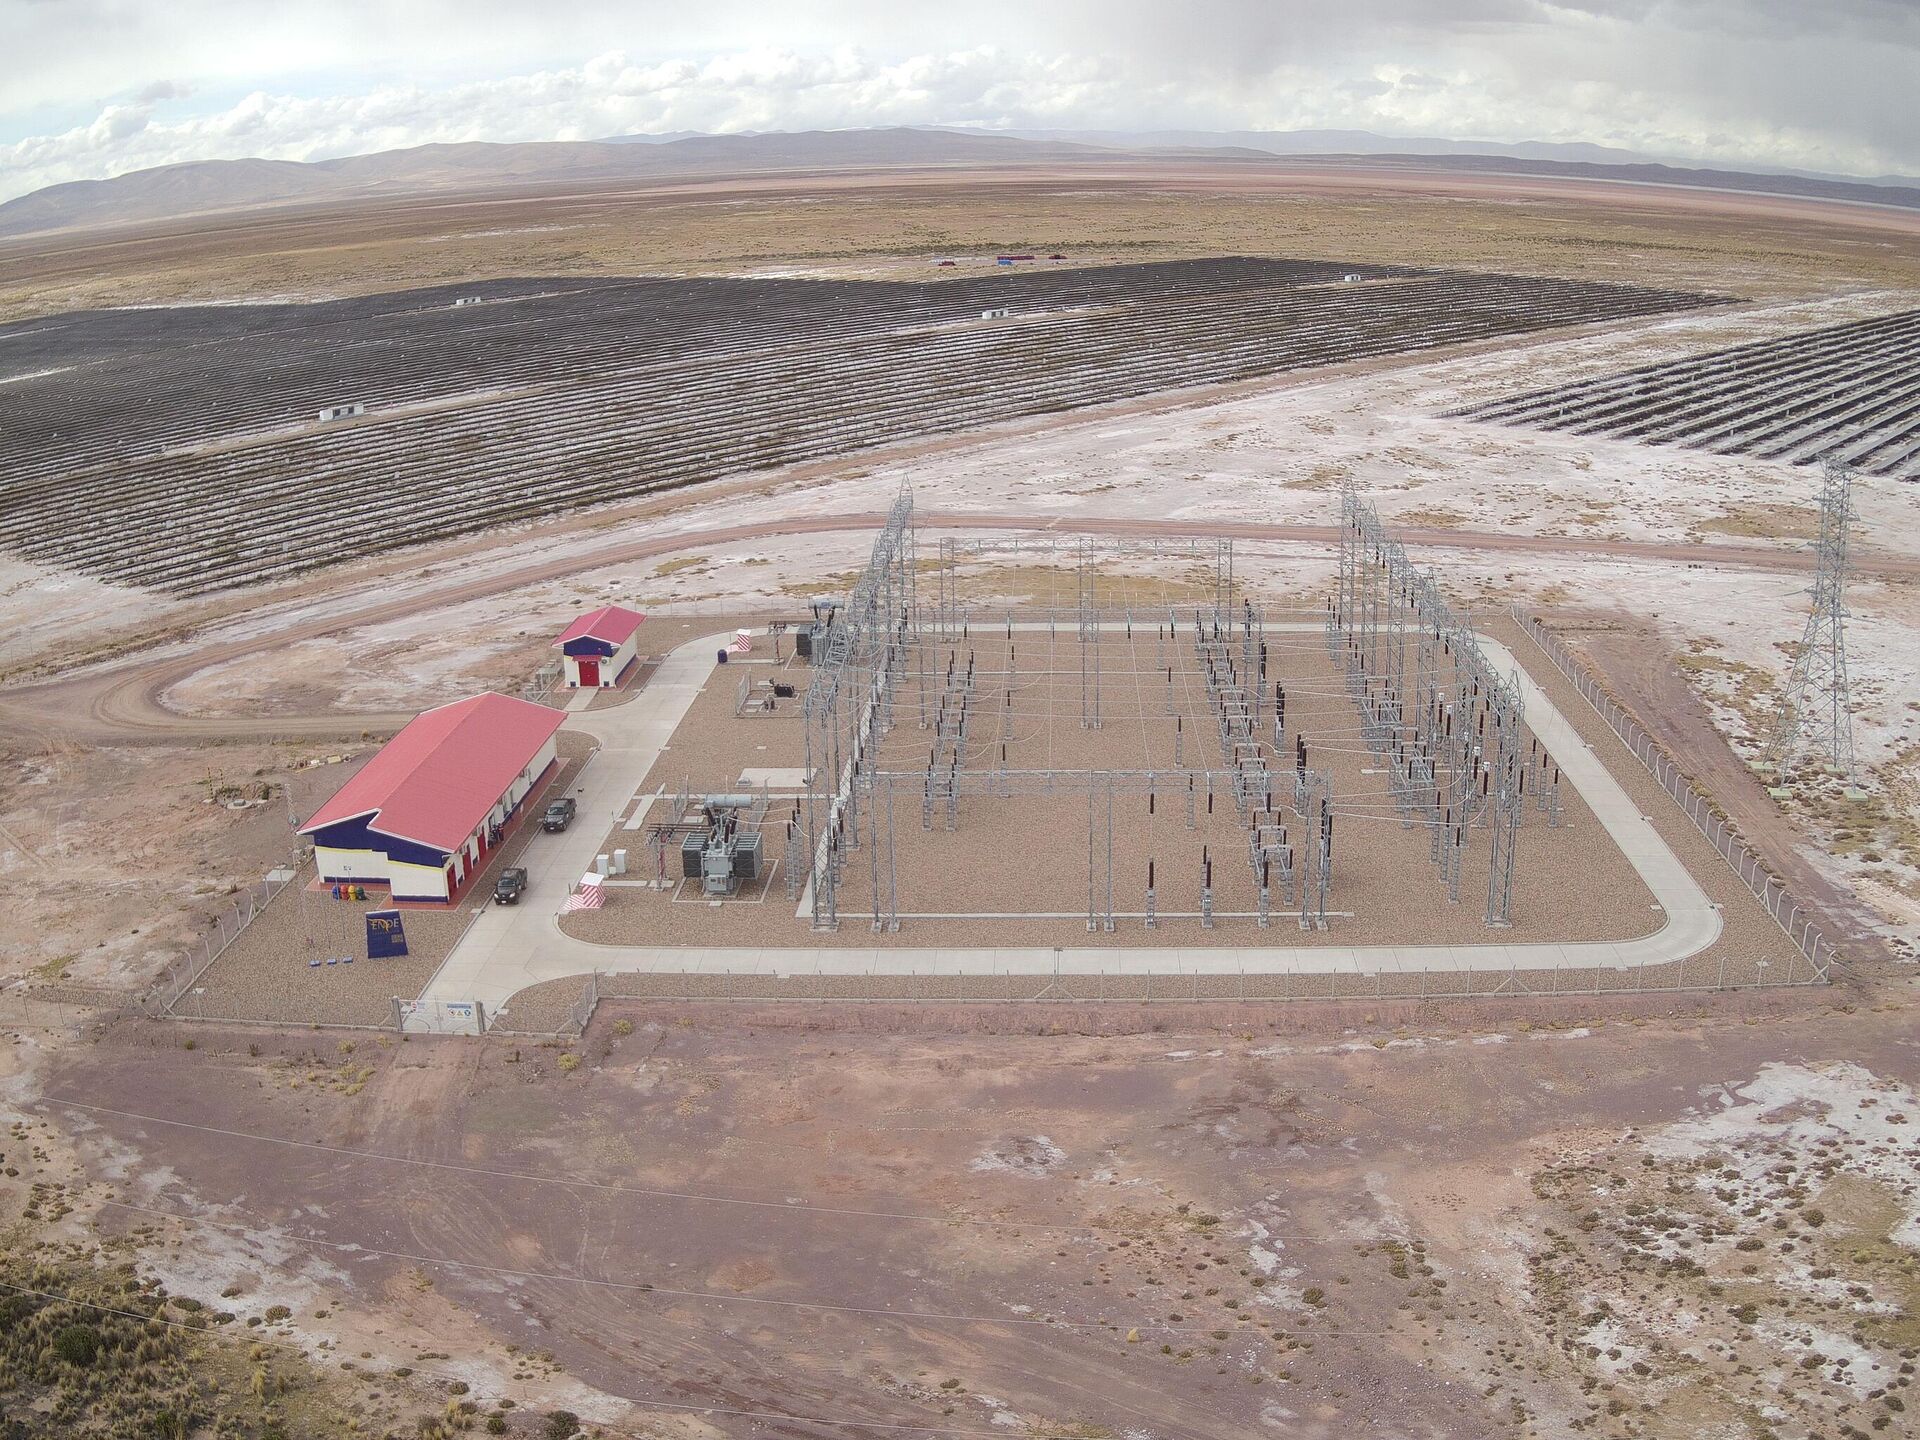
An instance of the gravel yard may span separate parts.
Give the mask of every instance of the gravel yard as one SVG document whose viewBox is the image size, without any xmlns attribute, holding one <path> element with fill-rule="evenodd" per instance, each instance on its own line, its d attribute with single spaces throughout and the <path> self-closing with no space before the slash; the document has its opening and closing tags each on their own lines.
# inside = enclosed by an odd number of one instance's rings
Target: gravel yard
<svg viewBox="0 0 1920 1440">
<path fill-rule="evenodd" d="M 1065 772 L 1053 797 L 963 797 L 957 831 L 945 830 L 945 809 L 923 830 L 918 782 L 895 794 L 900 931 L 875 933 L 868 851 L 852 851 L 841 890 L 841 928 L 824 934 L 794 916 L 783 881 L 723 904 L 617 884 L 605 908 L 564 919 L 569 935 L 608 944 L 794 948 L 790 977 L 603 976 L 607 994 L 1025 999 L 1045 986 L 1000 978 L 820 977 L 806 973 L 805 949 L 824 945 L 1224 947 L 1385 943 L 1487 945 L 1543 939 L 1626 939 L 1660 929 L 1663 919 L 1628 862 L 1567 784 L 1560 829 L 1528 809 L 1517 869 L 1513 930 L 1487 931 L 1485 833 L 1472 839 L 1458 904 L 1449 903 L 1422 829 L 1403 829 L 1357 733 L 1356 715 L 1317 635 L 1275 630 L 1269 637 L 1270 672 L 1288 687 L 1288 733 L 1307 732 L 1311 767 L 1332 764 L 1336 794 L 1376 797 L 1338 815 L 1330 931 L 1304 931 L 1286 915 L 1260 930 L 1244 829 L 1230 795 L 1196 796 L 1194 829 L 1187 829 L 1184 793 L 1159 793 L 1149 817 L 1144 795 L 1116 795 L 1114 806 L 1114 931 L 1088 932 L 1087 793 L 1070 768 L 1172 768 L 1175 739 L 1165 708 L 1165 661 L 1173 664 L 1183 761 L 1220 766 L 1205 697 L 1186 645 L 1158 641 L 1151 628 L 1102 638 L 1102 729 L 1082 730 L 1078 636 L 977 626 L 970 635 L 981 715 L 990 717 L 1011 691 L 986 673 L 1014 646 L 1016 716 L 1006 762 L 1011 769 L 1051 767 Z M 1502 615 L 1485 623 L 1540 683 L 1724 911 L 1722 938 L 1683 964 L 1617 972 L 1512 973 L 1494 960 L 1486 972 L 1387 981 L 1388 994 L 1423 995 L 1517 989 L 1636 989 L 1779 981 L 1805 965 L 1731 871 L 1579 696 Z M 732 718 L 732 675 L 718 671 L 679 729 L 648 787 L 730 789 L 741 768 L 780 763 L 780 733 L 797 746 L 800 722 Z M 1379 994 L 1379 978 L 1281 974 L 1240 977 L 1060 980 L 1063 994 L 1077 996 L 1311 996 Z M 915 679 L 897 698 L 897 726 L 882 749 L 887 769 L 925 764 Z M 1106 906 L 1106 796 L 1099 789 L 1094 820 L 1094 905 L 1103 923 Z M 1214 859 L 1215 926 L 1172 914 L 1197 910 L 1201 847 Z M 1159 924 L 1148 930 L 1141 917 L 1147 856 L 1155 859 Z M 765 852 L 783 865 L 786 804 L 775 799 Z M 624 843 L 644 872 L 636 831 L 615 828 L 608 845 Z"/>
<path fill-rule="evenodd" d="M 281 890 L 181 999 L 172 1012 L 178 1017 L 299 1023 L 385 1026 L 391 1023 L 393 999 L 415 997 L 449 953 L 476 909 L 489 903 L 497 871 L 512 863 L 537 828 L 523 820 L 493 853 L 487 867 L 455 906 L 445 909 L 405 908 L 402 916 L 410 953 L 403 957 L 371 959 L 366 956 L 364 915 L 389 903 L 378 891 L 362 902 L 307 891 L 315 873 L 310 860 L 293 883 Z M 593 747 L 586 737 L 564 733 L 558 738 L 562 763 L 544 790 L 522 809 L 523 817 L 533 817 L 547 795 L 569 787 Z M 354 956 L 351 964 L 325 964 L 326 957 Z"/>
<path fill-rule="evenodd" d="M 1122 946 L 1486 943 L 1487 844 L 1484 830 L 1470 836 L 1459 902 L 1451 904 L 1430 856 L 1428 828 L 1401 822 L 1382 771 L 1359 736 L 1357 713 L 1317 631 L 1280 630 L 1313 614 L 1271 612 L 1269 675 L 1287 688 L 1287 752 L 1269 753 L 1279 820 L 1290 822 L 1292 736 L 1306 735 L 1310 769 L 1331 768 L 1338 804 L 1330 932 L 1301 931 L 1272 876 L 1271 926 L 1257 926 L 1258 886 L 1189 635 L 1168 636 L 1150 622 L 1099 637 L 1099 729 L 1083 727 L 1080 641 L 1069 623 L 1052 633 L 978 624 L 962 644 L 936 652 L 901 683 L 878 764 L 893 780 L 892 812 L 901 930 L 883 941 L 910 945 L 1087 944 L 1089 901 L 1104 928 L 1109 892 L 1107 791 L 1097 776 L 1090 808 L 1085 772 L 1213 770 L 1195 781 L 1191 829 L 1185 777 L 1168 772 L 1150 796 L 1122 781 L 1113 797 L 1111 890 L 1115 929 L 1098 940 Z M 1562 786 L 1562 826 L 1529 808 L 1518 859 L 1514 926 L 1492 939 L 1627 939 L 1656 931 L 1664 921 L 1628 861 L 1568 785 Z M 605 909 L 567 917 L 567 932 L 606 943 L 841 945 L 873 937 L 872 857 L 866 848 L 849 852 L 841 887 L 841 931 L 823 937 L 795 918 L 783 884 L 716 906 L 631 885 L 618 885 Z M 736 666 L 716 670 L 643 786 L 643 792 L 730 792 L 745 768 L 805 767 L 805 738 L 796 698 L 786 716 L 735 718 Z M 933 715 L 947 664 L 976 667 L 968 758 L 981 785 L 1003 761 L 1008 774 L 1054 772 L 1052 794 L 962 794 L 954 831 L 940 803 L 926 829 L 921 778 L 933 733 L 918 722 Z M 775 795 L 765 826 L 764 856 L 785 863 L 792 800 Z M 619 825 L 606 844 L 628 848 L 641 875 L 645 829 Z M 1204 860 L 1211 860 L 1216 924 L 1204 929 L 1198 917 Z M 1147 863 L 1154 862 L 1157 926 L 1144 926 Z M 657 799 L 646 818 L 665 814 Z"/>
</svg>

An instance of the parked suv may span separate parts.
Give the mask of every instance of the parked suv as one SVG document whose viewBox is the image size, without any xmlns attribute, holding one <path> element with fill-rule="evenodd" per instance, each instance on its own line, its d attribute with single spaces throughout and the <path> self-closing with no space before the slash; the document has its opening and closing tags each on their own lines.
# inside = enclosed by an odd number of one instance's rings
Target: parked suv
<svg viewBox="0 0 1920 1440">
<path fill-rule="evenodd" d="M 525 868 L 510 867 L 503 870 L 497 878 L 493 897 L 496 904 L 507 905 L 516 904 L 527 887 L 529 874 Z"/>
<path fill-rule="evenodd" d="M 577 803 L 572 797 L 566 797 L 551 802 L 546 809 L 541 822 L 543 830 L 554 833 L 565 831 L 575 817 L 577 810 Z"/>
</svg>

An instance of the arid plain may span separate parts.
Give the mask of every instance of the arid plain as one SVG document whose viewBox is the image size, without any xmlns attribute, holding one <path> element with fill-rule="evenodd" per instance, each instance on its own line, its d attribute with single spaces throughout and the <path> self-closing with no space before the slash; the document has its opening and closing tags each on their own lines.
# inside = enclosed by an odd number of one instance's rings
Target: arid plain
<svg viewBox="0 0 1920 1440">
<path fill-rule="evenodd" d="M 1914 489 L 1894 480 L 1859 484 L 1851 636 L 1865 800 L 1815 780 L 1772 797 L 1748 769 L 1804 615 L 1816 471 L 1762 460 L 1447 419 L 1459 406 L 1692 354 L 1905 312 L 1920 305 L 1920 225 L 1909 212 L 1609 183 L 1175 166 L 726 178 L 605 193 L 520 192 L 247 214 L 0 242 L 0 318 L 23 330 L 84 307 L 329 300 L 503 277 L 982 278 L 1000 250 L 1065 255 L 1071 267 L 1235 256 L 1461 270 L 1709 293 L 1729 303 L 1191 386 L 951 430 L 324 564 L 270 583 L 185 596 L 1 554 L 0 873 L 9 891 L 0 1195 L 8 1284 L 116 1319 L 143 1356 L 118 1397 L 83 1397 L 88 1423 L 139 1425 L 160 1409 L 247 1434 L 545 1433 L 562 1410 L 607 1436 L 1015 1435 L 1163 1440 L 1234 1435 L 1800 1436 L 1903 1432 L 1920 1337 L 1920 1065 L 1913 1040 L 1920 909 Z M 411 713 L 480 688 L 516 689 L 583 606 L 623 600 L 649 612 L 649 654 L 849 582 L 901 483 L 912 484 L 924 535 L 1233 536 L 1240 589 L 1307 614 L 1331 591 L 1341 486 L 1352 483 L 1464 607 L 1538 614 L 1817 918 L 1840 956 L 1826 986 L 1552 998 L 1040 1001 L 710 1000 L 607 993 L 583 1035 L 551 1036 L 573 988 L 519 1001 L 525 1031 L 477 1039 L 151 1015 L 142 1000 L 244 889 L 293 854 L 287 815 L 308 812 Z M 1012 563 L 967 571 L 979 604 L 1057 604 L 1071 569 Z M 1136 558 L 1108 576 L 1117 593 L 1194 583 L 1191 567 Z M 1578 724 L 1624 779 L 1637 763 L 1588 710 Z M 1714 898 L 1751 905 L 1722 866 Z M 1632 794 L 1667 803 L 1642 768 Z"/>
</svg>

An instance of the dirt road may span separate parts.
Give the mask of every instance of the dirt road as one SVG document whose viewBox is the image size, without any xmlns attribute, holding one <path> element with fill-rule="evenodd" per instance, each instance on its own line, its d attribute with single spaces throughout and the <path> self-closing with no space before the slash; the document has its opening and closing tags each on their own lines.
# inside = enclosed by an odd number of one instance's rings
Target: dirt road
<svg viewBox="0 0 1920 1440">
<path fill-rule="evenodd" d="M 482 1402 L 571 1378 L 615 1402 L 591 1418 L 650 1435 L 678 1408 L 702 1411 L 698 1435 L 732 1440 L 925 1434 L 1152 1435 L 1164 1440 L 1569 1435 L 1610 1398 L 1634 1412 L 1646 1437 L 1736 1433 L 1738 1417 L 1789 1392 L 1805 1434 L 1870 1423 L 1874 1403 L 1740 1322 L 1733 1301 L 1759 1299 L 1774 1322 L 1839 1331 L 1866 1390 L 1899 1366 L 1901 1277 L 1865 1218 L 1900 1214 L 1911 1162 L 1846 1131 L 1911 1094 L 1875 1079 L 1907 1073 L 1913 1003 L 1858 1015 L 1797 995 L 1733 999 L 1680 1016 L 1588 1009 L 1553 1026 L 1365 1007 L 1278 1016 L 1245 1007 L 1216 1026 L 1114 1036 L 968 1033 L 1011 1018 L 972 1011 L 753 1014 L 609 1007 L 565 1072 L 553 1053 L 508 1042 L 362 1044 L 349 1056 L 300 1033 L 198 1029 L 192 1053 L 126 1025 L 46 1063 L 44 1117 L 72 1132 L 106 1234 L 151 1224 L 193 1265 L 173 1289 L 250 1318 L 283 1300 L 296 1324 L 346 1331 L 373 1376 L 455 1352 Z M 1706 1113 L 1750 1172 L 1801 1158 L 1764 1122 L 1789 1095 L 1796 1129 L 1831 1143 L 1806 1183 L 1827 1214 L 1776 1252 L 1772 1185 L 1704 1190 L 1678 1149 Z M 1680 1268 L 1631 1243 L 1651 1211 L 1702 1219 Z M 1794 1274 L 1832 1266 L 1841 1313 Z M 1659 1348 L 1684 1313 L 1690 1344 L 1718 1364 Z M 1662 1403 L 1677 1368 L 1689 1387 L 1678 1415 Z"/>
<path fill-rule="evenodd" d="M 410 712 L 340 712 L 299 716 L 190 716 L 161 705 L 162 692 L 208 666 L 280 649 L 304 640 L 419 615 L 595 569 L 702 547 L 803 535 L 877 529 L 885 517 L 865 512 L 822 516 L 789 516 L 758 524 L 690 531 L 617 542 L 566 556 L 477 574 L 469 567 L 459 577 L 392 599 L 314 617 L 289 604 L 287 622 L 234 640 L 187 643 L 186 650 L 0 692 L 0 719 L 22 734 L 99 743 L 213 741 L 356 735 L 394 729 L 411 717 Z M 1808 555 L 1730 545 L 1676 545 L 1484 533 L 1464 530 L 1407 528 L 1396 533 L 1410 546 L 1512 554 L 1567 554 L 1778 570 L 1807 570 Z M 1267 542 L 1330 544 L 1337 537 L 1334 527 L 1227 522 L 1203 527 L 1128 519 L 1084 518 L 1037 527 L 1062 533 L 1134 538 L 1198 535 Z M 921 529 L 1036 529 L 1031 515 L 931 512 L 916 518 Z M 1860 572 L 1903 578 L 1920 578 L 1920 559 L 1862 556 Z M 307 591 L 308 600 L 329 596 L 321 584 Z M 356 575 L 346 593 L 366 583 Z"/>
</svg>

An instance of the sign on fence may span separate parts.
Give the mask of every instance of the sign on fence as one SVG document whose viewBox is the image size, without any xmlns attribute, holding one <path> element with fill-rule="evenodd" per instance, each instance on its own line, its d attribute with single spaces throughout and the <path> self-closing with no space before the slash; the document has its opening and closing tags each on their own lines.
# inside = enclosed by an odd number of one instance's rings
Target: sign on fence
<svg viewBox="0 0 1920 1440">
<path fill-rule="evenodd" d="M 479 1035 L 486 1033 L 487 1019 L 484 1005 L 476 1000 L 426 1000 L 406 1001 L 396 997 L 393 1002 L 396 1027 L 404 1033 Z"/>
</svg>

